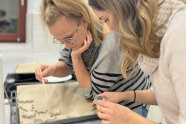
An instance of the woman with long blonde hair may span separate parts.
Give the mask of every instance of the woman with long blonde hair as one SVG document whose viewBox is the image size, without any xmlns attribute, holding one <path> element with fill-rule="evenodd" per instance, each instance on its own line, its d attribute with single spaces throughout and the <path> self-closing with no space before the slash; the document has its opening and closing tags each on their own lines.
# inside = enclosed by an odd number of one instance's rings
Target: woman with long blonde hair
<svg viewBox="0 0 186 124">
<path fill-rule="evenodd" d="M 125 55 L 121 66 L 123 75 L 125 78 L 129 78 L 133 72 L 127 73 L 128 68 L 135 68 L 138 64 L 143 71 L 149 73 L 152 81 L 153 90 L 135 91 L 133 93 L 127 92 L 106 92 L 99 95 L 106 98 L 107 102 L 101 101 L 98 102 L 98 115 L 102 120 L 102 124 L 121 124 L 125 123 L 130 124 L 150 124 L 155 123 L 138 115 L 127 108 L 116 104 L 117 103 L 123 100 L 130 101 L 134 101 L 138 103 L 143 103 L 153 105 L 159 105 L 162 115 L 162 124 L 181 124 L 186 123 L 186 94 L 185 96 L 186 82 L 185 80 L 186 74 L 186 6 L 183 0 L 113 0 L 89 0 L 89 4 L 100 19 L 109 25 L 111 29 L 116 30 L 120 37 L 120 49 Z"/>
<path fill-rule="evenodd" d="M 66 47 L 60 51 L 60 57 L 58 62 L 53 65 L 41 65 L 42 73 L 39 72 L 39 68 L 35 69 L 36 78 L 41 81 L 42 77 L 53 76 L 58 77 L 62 77 L 66 76 L 70 74 L 74 74 L 80 86 L 84 92 L 84 97 L 92 99 L 97 95 L 106 91 L 119 92 L 125 91 L 127 90 L 131 91 L 136 90 L 142 90 L 150 88 L 150 83 L 149 76 L 145 73 L 138 67 L 137 68 L 134 73 L 131 77 L 127 79 L 123 78 L 120 66 L 122 61 L 124 57 L 122 53 L 119 51 L 116 40 L 117 37 L 115 31 L 108 31 L 107 26 L 102 24 L 94 13 L 91 8 L 85 0 L 43 0 L 41 7 L 41 19 L 43 23 L 48 29 L 54 38 L 54 42 L 63 43 Z M 124 105 L 130 108 L 142 116 L 142 106 L 146 106 L 140 103 L 121 101 L 121 105 Z"/>
</svg>

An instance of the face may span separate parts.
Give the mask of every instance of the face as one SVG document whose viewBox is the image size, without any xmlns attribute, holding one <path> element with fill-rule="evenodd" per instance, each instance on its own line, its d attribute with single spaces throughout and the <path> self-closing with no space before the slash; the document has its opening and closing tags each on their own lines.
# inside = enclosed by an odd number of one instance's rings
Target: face
<svg viewBox="0 0 186 124">
<path fill-rule="evenodd" d="M 115 23 L 114 25 L 114 20 L 113 16 L 111 12 L 106 10 L 98 10 L 94 8 L 93 9 L 94 13 L 98 16 L 99 19 L 106 23 L 110 30 L 115 30 L 116 28 Z"/>
<path fill-rule="evenodd" d="M 73 19 L 68 19 L 63 16 L 62 16 L 57 19 L 57 20 L 54 24 L 48 27 L 48 28 L 50 32 L 54 37 L 54 38 L 59 40 L 62 44 L 63 42 L 66 48 L 70 48 L 74 50 L 76 50 L 83 46 L 84 41 L 87 35 L 87 28 L 88 24 L 86 22 L 83 18 L 79 21 L 77 21 Z M 69 41 L 71 42 L 68 42 Z"/>
</svg>

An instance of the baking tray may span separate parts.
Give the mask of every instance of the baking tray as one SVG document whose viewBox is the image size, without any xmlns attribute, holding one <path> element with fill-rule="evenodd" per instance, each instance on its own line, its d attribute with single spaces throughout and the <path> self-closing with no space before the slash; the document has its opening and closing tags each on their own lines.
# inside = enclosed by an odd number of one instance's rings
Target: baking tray
<svg viewBox="0 0 186 124">
<path fill-rule="evenodd" d="M 60 120 L 56 121 L 48 122 L 47 123 L 48 124 L 61 124 L 74 123 L 78 123 L 86 121 L 86 122 L 89 121 L 99 120 L 98 116 L 96 115 L 87 115 L 89 116 L 84 116 L 73 118 Z M 41 124 L 46 124 L 46 123 L 40 123 Z"/>
<path fill-rule="evenodd" d="M 55 121 L 47 122 L 47 123 L 48 124 L 68 124 L 66 123 L 71 124 L 77 124 L 75 123 L 82 124 L 80 123 L 87 124 L 93 122 L 97 124 L 98 123 L 102 124 L 101 123 L 101 122 L 97 115 L 96 114 L 94 115 L 90 115 L 78 117 L 68 119 L 64 119 Z M 12 91 L 11 92 L 11 101 L 13 101 L 16 103 L 12 103 L 12 108 L 15 114 L 17 121 L 17 123 L 16 122 L 16 121 L 13 117 L 12 113 L 10 113 L 10 123 L 12 124 L 16 124 L 20 124 L 19 116 L 19 112 L 18 105 L 16 99 L 16 91 L 14 90 Z M 46 123 L 40 123 L 41 124 L 46 124 Z"/>
<path fill-rule="evenodd" d="M 31 82 L 36 84 L 37 82 L 38 84 L 38 80 L 36 80 L 35 75 L 34 73 L 26 73 L 20 74 L 14 73 L 10 73 L 8 74 L 7 75 L 7 76 L 5 80 L 4 85 L 8 95 L 10 98 L 11 100 L 12 94 L 11 96 L 11 91 L 16 91 L 16 89 L 17 91 L 16 86 L 21 85 L 26 85 L 31 83 Z M 14 101 L 11 102 L 15 103 Z M 6 96 L 5 97 L 6 99 Z"/>
<path fill-rule="evenodd" d="M 96 114 L 94 115 L 90 115 L 78 117 L 73 118 L 65 119 L 54 121 L 42 123 L 38 123 L 41 124 L 73 124 L 71 123 L 75 124 L 78 123 L 78 124 L 87 122 L 86 123 L 86 124 L 91 122 L 88 122 L 90 121 L 94 122 L 95 121 L 99 122 L 98 121 L 101 123 L 101 121 L 99 121 L 100 120 L 98 116 Z M 15 122 L 15 121 L 12 114 L 11 115 L 11 119 L 10 117 L 11 123 L 11 124 L 20 124 L 19 115 L 19 111 L 17 106 L 18 106 L 17 104 L 13 106 L 14 110 L 15 112 L 16 110 L 16 117 L 18 122 L 16 123 Z"/>
<path fill-rule="evenodd" d="M 35 74 L 33 73 L 18 73 L 20 74 L 15 73 L 12 73 L 8 74 L 4 83 L 6 89 L 10 98 L 13 108 L 13 110 L 16 115 L 17 121 L 18 119 L 18 124 L 20 124 L 19 117 L 19 111 L 17 105 L 17 96 L 16 92 L 17 90 L 17 86 L 25 85 L 36 84 L 40 84 L 35 78 Z M 86 121 L 99 120 L 99 119 L 95 113 L 94 115 L 90 115 L 78 117 L 66 119 L 59 120 L 55 121 L 47 122 L 47 124 L 54 124 L 77 123 L 77 122 L 80 123 Z M 12 114 L 11 113 L 10 120 L 11 124 L 16 124 L 15 120 L 14 119 Z M 68 83 L 68 81 L 64 81 L 66 82 L 59 82 L 62 83 Z M 75 81 L 73 77 L 73 79 L 69 81 Z M 45 123 L 40 123 L 43 124 Z"/>
<path fill-rule="evenodd" d="M 88 115 L 84 115 L 77 117 L 73 117 L 66 119 L 61 119 L 61 120 L 59 119 L 55 121 L 47 122 L 47 123 L 48 124 L 59 124 L 74 123 L 81 123 L 82 121 L 82 124 L 85 120 L 86 122 L 90 121 L 99 120 L 98 116 L 95 114 L 86 114 Z M 74 85 L 73 82 L 64 82 L 63 84 L 58 84 L 58 83 L 56 84 L 58 88 L 59 85 L 63 86 L 62 85 L 68 85 L 70 87 Z M 19 118 L 19 111 L 17 108 L 17 114 Z M 34 85 L 31 89 L 34 88 L 35 90 L 34 86 L 37 86 L 35 84 Z M 41 124 L 46 124 L 46 123 L 40 123 Z M 27 91 L 29 90 L 27 88 L 27 90 L 25 89 Z M 55 84 L 53 83 L 54 84 L 49 84 L 51 85 Z M 23 88 L 22 85 L 21 87 Z M 18 104 L 17 101 L 16 103 Z M 65 84 L 67 83 L 68 83 L 68 84 Z M 69 83 L 71 83 L 70 85 Z M 25 88 L 25 86 L 23 87 Z M 26 87 L 28 87 L 27 85 Z M 74 93 L 76 93 L 75 91 Z M 72 110 L 74 110 L 73 108 Z M 19 123 L 20 124 L 20 120 Z M 77 105 L 76 106 L 77 108 Z"/>
</svg>

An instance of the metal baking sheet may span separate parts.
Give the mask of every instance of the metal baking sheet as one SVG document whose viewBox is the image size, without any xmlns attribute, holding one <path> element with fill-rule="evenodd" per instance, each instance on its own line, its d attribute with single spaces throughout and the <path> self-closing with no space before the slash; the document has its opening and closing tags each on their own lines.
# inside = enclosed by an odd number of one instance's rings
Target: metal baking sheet
<svg viewBox="0 0 186 124">
<path fill-rule="evenodd" d="M 66 119 L 50 122 L 46 122 L 48 123 L 46 124 L 64 124 L 71 123 L 77 123 L 75 122 L 79 123 L 77 122 L 89 121 L 93 121 L 97 120 L 97 122 L 102 122 L 98 120 L 101 120 L 97 118 L 99 117 L 96 115 L 88 115 L 86 116 L 79 117 Z M 47 123 L 42 123 L 40 123 L 43 124 L 45 124 Z"/>
</svg>

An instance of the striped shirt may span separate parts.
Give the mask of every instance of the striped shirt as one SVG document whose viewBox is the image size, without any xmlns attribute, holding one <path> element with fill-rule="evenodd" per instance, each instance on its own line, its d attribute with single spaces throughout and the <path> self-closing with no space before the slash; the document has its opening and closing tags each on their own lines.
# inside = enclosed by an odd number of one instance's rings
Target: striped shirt
<svg viewBox="0 0 186 124">
<path fill-rule="evenodd" d="M 124 55 L 120 52 L 118 44 L 115 31 L 110 31 L 104 39 L 98 51 L 98 57 L 90 68 L 87 67 L 87 69 L 91 75 L 91 79 L 92 83 L 90 87 L 83 89 L 84 91 L 84 96 L 87 98 L 93 99 L 95 96 L 106 91 L 113 92 L 133 91 L 136 90 L 145 90 L 150 88 L 151 84 L 150 80 L 148 75 L 142 71 L 139 67 L 137 67 L 134 74 L 130 78 L 126 79 L 123 78 L 121 70 L 121 64 L 124 57 Z M 70 52 L 71 50 L 65 48 L 61 51 L 61 55 L 60 60 L 64 62 L 68 65 L 69 70 L 72 75 L 73 71 L 73 66 L 70 61 Z M 142 106 L 148 107 L 147 106 L 139 103 L 130 102 L 126 101 L 121 101 L 120 104 L 128 107 L 138 113 L 142 115 Z"/>
</svg>

